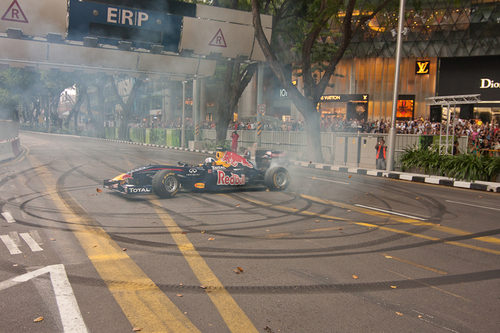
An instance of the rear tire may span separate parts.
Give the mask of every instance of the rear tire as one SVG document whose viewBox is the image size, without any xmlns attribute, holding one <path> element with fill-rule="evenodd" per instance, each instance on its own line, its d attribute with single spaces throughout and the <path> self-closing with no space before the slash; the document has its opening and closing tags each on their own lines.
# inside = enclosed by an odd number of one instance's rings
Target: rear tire
<svg viewBox="0 0 500 333">
<path fill-rule="evenodd" d="M 285 168 L 281 167 L 272 167 L 266 171 L 264 179 L 266 186 L 271 190 L 281 191 L 286 189 L 290 182 L 290 177 L 288 172 Z"/>
<path fill-rule="evenodd" d="M 152 188 L 154 193 L 158 196 L 164 198 L 169 198 L 174 196 L 178 191 L 180 187 L 180 183 L 178 178 L 176 174 L 171 172 L 170 170 L 162 170 L 155 174 L 152 180 Z"/>
</svg>

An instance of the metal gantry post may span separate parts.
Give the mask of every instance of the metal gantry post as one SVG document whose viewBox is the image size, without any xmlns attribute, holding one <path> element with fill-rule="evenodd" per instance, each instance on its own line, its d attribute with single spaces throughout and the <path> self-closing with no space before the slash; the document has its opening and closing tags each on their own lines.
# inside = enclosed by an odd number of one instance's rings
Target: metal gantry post
<svg viewBox="0 0 500 333">
<path fill-rule="evenodd" d="M 199 139 L 199 90 L 198 88 L 199 84 L 199 80 L 195 78 L 194 80 L 193 78 L 193 96 L 192 100 L 193 104 L 192 104 L 194 132 L 194 141 L 196 147 L 196 144 Z"/>
<path fill-rule="evenodd" d="M 257 146 L 259 146 L 260 148 L 261 143 L 262 123 L 263 93 L 263 84 L 264 68 L 264 64 L 259 62 L 258 66 L 257 79 L 257 119 L 256 134 L 256 138 Z"/>
<path fill-rule="evenodd" d="M 187 147 L 185 145 L 185 111 L 186 91 L 186 81 L 182 81 L 182 106 L 181 133 L 181 147 L 183 148 Z"/>
<path fill-rule="evenodd" d="M 446 132 L 445 149 L 445 154 L 448 154 L 449 140 L 449 131 L 450 117 L 451 111 L 450 113 L 451 106 L 452 105 L 448 104 L 447 109 L 447 113 L 446 128 Z"/>
<path fill-rule="evenodd" d="M 392 111 L 391 126 L 389 136 L 388 157 L 388 161 L 386 169 L 389 171 L 393 170 L 394 166 L 395 145 L 396 131 L 396 119 L 397 111 L 398 91 L 400 68 L 401 51 L 402 41 L 402 33 L 404 22 L 405 0 L 400 0 L 399 20 L 398 24 L 397 41 L 395 64 L 395 74 L 393 96 L 392 107 Z"/>
</svg>

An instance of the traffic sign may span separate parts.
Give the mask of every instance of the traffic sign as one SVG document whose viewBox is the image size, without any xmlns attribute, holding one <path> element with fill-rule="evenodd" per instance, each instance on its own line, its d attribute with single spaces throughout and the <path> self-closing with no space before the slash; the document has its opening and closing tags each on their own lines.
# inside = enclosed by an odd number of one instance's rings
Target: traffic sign
<svg viewBox="0 0 500 333">
<path fill-rule="evenodd" d="M 225 41 L 223 33 L 221 28 L 219 28 L 219 29 L 215 35 L 212 39 L 209 44 L 210 46 L 223 47 L 227 47 L 226 41 Z"/>
<path fill-rule="evenodd" d="M 8 8 L 7 10 L 2 17 L 1 20 L 17 22 L 25 23 L 29 23 L 28 20 L 25 15 L 17 0 L 14 0 Z"/>
<path fill-rule="evenodd" d="M 90 2 L 86 2 L 77 0 L 70 0 L 68 34 L 68 39 L 81 40 L 86 36 L 99 37 L 99 43 L 117 45 L 119 40 L 124 40 L 133 42 L 135 47 L 150 48 L 151 44 L 159 44 L 164 46 L 165 50 L 174 52 L 178 52 L 178 47 L 180 39 L 182 23 L 182 17 L 163 12 Z"/>
<path fill-rule="evenodd" d="M 65 36 L 67 28 L 66 20 L 67 14 L 67 0 L 2 0 L 0 3 L 0 32 L 6 32 L 8 28 L 21 29 L 24 35 L 38 37 L 46 37 L 48 33 L 53 33 Z"/>
<path fill-rule="evenodd" d="M 252 60 L 265 60 L 264 56 L 259 44 L 255 38 L 254 28 L 252 21 L 252 13 L 243 11 L 196 4 L 196 17 L 183 17 L 182 37 L 180 43 L 180 51 L 189 51 L 197 55 L 204 55 L 219 54 L 223 57 L 230 58 L 246 57 Z M 271 35 L 272 17 L 268 15 L 261 15 L 265 35 L 269 40 Z"/>
</svg>

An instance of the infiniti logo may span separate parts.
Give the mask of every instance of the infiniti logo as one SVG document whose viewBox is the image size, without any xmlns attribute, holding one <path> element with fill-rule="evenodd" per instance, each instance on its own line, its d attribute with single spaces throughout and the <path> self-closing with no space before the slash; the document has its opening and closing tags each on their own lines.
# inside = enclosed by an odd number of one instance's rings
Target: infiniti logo
<svg viewBox="0 0 500 333">
<path fill-rule="evenodd" d="M 487 78 L 482 78 L 480 87 L 481 89 L 492 88 L 500 88 L 500 83 Z"/>
</svg>

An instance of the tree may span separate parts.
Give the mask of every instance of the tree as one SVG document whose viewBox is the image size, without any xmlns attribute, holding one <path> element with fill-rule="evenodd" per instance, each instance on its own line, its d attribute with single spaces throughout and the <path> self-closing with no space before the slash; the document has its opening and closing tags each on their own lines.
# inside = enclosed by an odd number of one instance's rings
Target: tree
<svg viewBox="0 0 500 333">
<path fill-rule="evenodd" d="M 134 105 L 135 100 L 138 94 L 139 90 L 144 82 L 144 78 L 129 78 L 121 81 L 125 91 L 122 95 L 118 90 L 115 77 L 110 77 L 111 89 L 113 95 L 116 99 L 121 108 L 118 116 L 119 122 L 119 126 L 118 135 L 121 140 L 129 140 L 129 131 L 128 126 L 131 119 L 132 113 L 132 109 Z"/>
<path fill-rule="evenodd" d="M 218 65 L 215 79 L 220 86 L 215 113 L 216 131 L 216 145 L 224 145 L 226 140 L 228 126 L 237 107 L 238 102 L 242 94 L 256 71 L 257 63 L 246 64 L 248 63 L 242 63 L 239 59 L 227 59 L 218 61 Z M 250 2 L 247 0 L 213 0 L 212 5 L 233 9 L 246 10 L 250 10 Z"/>
<path fill-rule="evenodd" d="M 252 12 L 256 38 L 266 58 L 267 63 L 282 85 L 286 89 L 294 104 L 304 118 L 307 132 L 307 151 L 311 154 L 311 158 L 319 162 L 323 161 L 320 132 L 320 115 L 316 108 L 335 71 L 337 65 L 344 55 L 354 35 L 381 10 L 395 0 L 375 0 L 369 1 L 341 0 L 252 0 Z M 260 19 L 260 13 L 262 9 L 273 14 L 273 34 L 272 39 L 276 41 L 271 44 L 265 36 Z M 294 64 L 297 71 L 303 76 L 303 87 L 302 91 L 289 80 L 290 73 L 286 66 L 290 61 Z M 359 11 L 355 16 L 355 9 Z"/>
<path fill-rule="evenodd" d="M 35 71 L 22 68 L 8 68 L 0 73 L 0 119 L 5 119 L 18 120 L 19 118 L 17 107 L 19 105 L 25 105 L 29 99 L 28 97 L 36 84 L 39 80 L 39 74 Z"/>
<path fill-rule="evenodd" d="M 216 145 L 224 145 L 226 138 L 228 126 L 233 116 L 234 110 L 236 109 L 239 98 L 250 81 L 256 70 L 256 64 L 241 64 L 238 60 L 232 59 L 225 62 L 224 78 L 222 82 L 222 89 L 219 89 L 219 97 L 215 113 L 216 123 Z"/>
<path fill-rule="evenodd" d="M 62 119 L 59 118 L 58 109 L 61 93 L 67 88 L 73 86 L 75 82 L 73 73 L 65 72 L 58 70 L 41 71 L 41 98 L 43 107 L 46 111 L 47 128 L 50 133 L 54 125 L 57 128 L 62 128 Z"/>
</svg>

